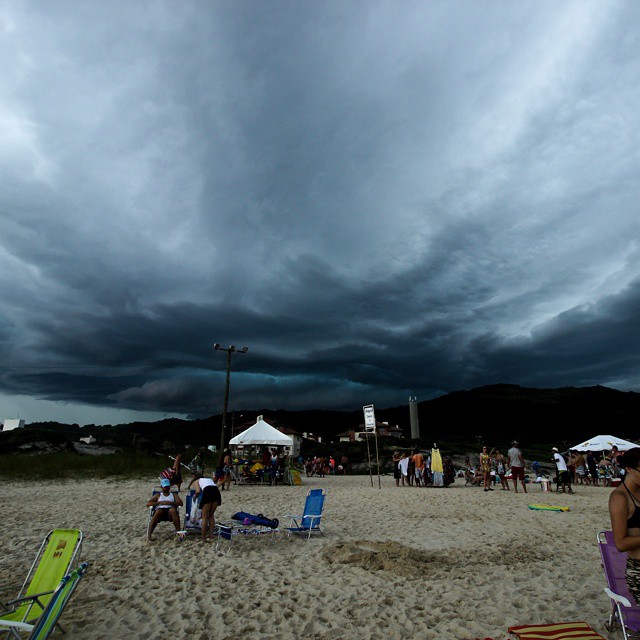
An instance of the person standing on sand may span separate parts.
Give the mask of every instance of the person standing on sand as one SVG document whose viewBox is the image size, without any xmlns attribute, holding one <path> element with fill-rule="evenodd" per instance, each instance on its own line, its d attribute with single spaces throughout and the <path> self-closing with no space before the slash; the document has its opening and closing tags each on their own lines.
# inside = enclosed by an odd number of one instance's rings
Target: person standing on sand
<svg viewBox="0 0 640 640">
<path fill-rule="evenodd" d="M 525 482 L 524 473 L 525 462 L 521 451 L 518 447 L 518 443 L 515 439 L 507 453 L 511 469 L 515 492 L 518 493 L 518 479 L 520 479 L 524 493 L 528 493 Z"/>
<path fill-rule="evenodd" d="M 574 451 L 572 458 L 573 464 L 575 467 L 576 479 L 577 483 L 581 484 L 585 484 L 587 482 L 586 469 L 586 462 L 584 458 L 580 452 Z"/>
<path fill-rule="evenodd" d="M 406 452 L 403 452 L 400 460 L 399 465 L 401 473 L 402 486 L 405 486 L 405 479 L 406 481 L 406 486 L 409 486 L 408 476 L 409 460 Z"/>
<path fill-rule="evenodd" d="M 400 453 L 398 451 L 394 452 L 392 460 L 393 464 L 393 474 L 397 488 L 400 486 L 400 480 L 402 476 L 399 463 L 400 463 L 401 457 Z"/>
<path fill-rule="evenodd" d="M 418 449 L 415 449 L 412 458 L 414 465 L 414 469 L 416 486 L 421 486 L 424 482 L 424 486 L 426 486 L 426 482 L 424 480 L 425 461 L 423 456 Z"/>
<path fill-rule="evenodd" d="M 220 491 L 212 478 L 204 477 L 194 478 L 195 491 L 194 502 L 197 501 L 202 512 L 201 534 L 203 543 L 207 540 L 207 536 L 213 542 L 215 522 L 215 511 L 222 503 Z"/>
<path fill-rule="evenodd" d="M 231 474 L 233 462 L 230 450 L 225 448 L 223 460 L 224 482 L 224 488 L 228 491 L 230 490 L 231 478 Z"/>
<path fill-rule="evenodd" d="M 487 446 L 483 446 L 479 458 L 480 467 L 482 471 L 483 477 L 484 491 L 494 491 L 490 486 L 491 480 L 491 457 L 487 450 Z"/>
<path fill-rule="evenodd" d="M 594 486 L 599 486 L 599 477 L 598 466 L 595 455 L 592 451 L 587 451 L 587 464 L 590 478 Z"/>
<path fill-rule="evenodd" d="M 562 487 L 562 492 L 564 493 L 568 487 L 568 493 L 573 493 L 571 486 L 571 479 L 565 459 L 559 452 L 557 448 L 553 447 L 552 449 L 554 462 L 556 466 L 557 474 L 557 487 L 556 492 L 559 492 L 561 485 Z"/>
<path fill-rule="evenodd" d="M 510 489 L 505 477 L 506 473 L 506 461 L 504 457 L 499 449 L 495 449 L 493 455 L 496 466 L 496 472 L 500 480 L 502 486 L 501 490 L 505 490 L 509 491 Z"/>
<path fill-rule="evenodd" d="M 620 467 L 626 471 L 622 483 L 611 492 L 609 499 L 609 509 L 614 542 L 618 551 L 627 553 L 627 562 L 625 576 L 627 586 L 636 603 L 640 602 L 640 455 L 640 447 L 634 447 L 623 453 L 619 460 Z"/>
</svg>

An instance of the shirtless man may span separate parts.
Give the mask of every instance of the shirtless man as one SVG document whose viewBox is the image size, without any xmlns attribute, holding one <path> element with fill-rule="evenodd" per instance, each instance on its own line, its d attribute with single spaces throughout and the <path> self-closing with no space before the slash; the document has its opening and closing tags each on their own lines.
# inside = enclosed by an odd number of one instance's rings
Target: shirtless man
<svg viewBox="0 0 640 640">
<path fill-rule="evenodd" d="M 424 479 L 425 461 L 423 456 L 418 449 L 415 449 L 413 454 L 412 459 L 414 463 L 414 470 L 416 486 L 419 487 L 422 485 L 426 486 Z"/>
<path fill-rule="evenodd" d="M 147 503 L 147 507 L 155 507 L 149 529 L 148 540 L 151 541 L 153 532 L 159 521 L 171 521 L 174 525 L 177 534 L 180 538 L 180 523 L 177 508 L 184 505 L 179 495 L 171 492 L 171 481 L 165 477 L 161 481 L 161 486 L 162 492 L 154 495 Z"/>
</svg>

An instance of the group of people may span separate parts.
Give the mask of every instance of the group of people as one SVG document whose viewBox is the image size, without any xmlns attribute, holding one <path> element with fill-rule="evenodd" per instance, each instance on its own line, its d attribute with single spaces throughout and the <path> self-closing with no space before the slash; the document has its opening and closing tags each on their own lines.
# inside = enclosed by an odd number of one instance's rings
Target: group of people
<svg viewBox="0 0 640 640">
<path fill-rule="evenodd" d="M 593 452 L 582 453 L 572 449 L 563 455 L 556 446 L 551 449 L 551 459 L 555 466 L 556 491 L 573 493 L 572 484 L 588 484 L 599 485 L 601 480 L 609 483 L 611 478 L 619 477 L 621 471 L 619 459 L 622 455 L 614 445 L 611 451 L 599 455 Z M 514 489 L 517 493 L 519 482 L 524 492 L 527 492 L 525 473 L 525 463 L 517 441 L 513 442 L 505 457 L 497 447 L 490 450 L 484 445 L 478 457 L 478 462 L 474 467 L 468 456 L 465 461 L 465 483 L 484 487 L 484 491 L 493 491 L 493 485 L 500 484 L 502 490 L 510 490 L 508 479 L 512 478 Z M 544 480 L 540 463 L 536 461 L 531 464 L 538 481 Z"/>
<path fill-rule="evenodd" d="M 589 451 L 584 454 L 574 450 L 570 450 L 565 457 L 566 466 L 570 481 L 574 484 L 590 484 L 597 486 L 602 482 L 609 485 L 611 479 L 620 477 L 622 469 L 621 470 L 620 461 L 622 454 L 614 444 L 609 452 L 596 453 Z"/>
<path fill-rule="evenodd" d="M 213 477 L 203 476 L 204 467 L 196 468 L 194 475 L 187 488 L 187 492 L 193 487 L 195 491 L 193 502 L 201 511 L 201 537 L 203 541 L 213 540 L 215 524 L 215 512 L 222 503 L 221 491 L 230 488 L 232 458 L 229 450 L 225 448 Z M 153 495 L 147 502 L 147 507 L 154 508 L 148 532 L 148 540 L 151 541 L 153 532 L 160 521 L 171 521 L 175 528 L 177 537 L 182 540 L 185 534 L 181 531 L 178 508 L 184 505 L 179 493 L 183 484 L 181 454 L 174 458 L 173 466 L 165 468 L 160 474 L 161 491 Z M 173 486 L 177 487 L 175 491 L 171 491 Z"/>
<path fill-rule="evenodd" d="M 396 486 L 413 486 L 417 487 L 438 486 L 446 487 L 455 482 L 455 471 L 451 459 L 446 456 L 443 460 L 438 449 L 434 449 L 431 453 L 423 454 L 418 448 L 411 451 L 395 451 L 392 458 L 393 472 Z"/>
<path fill-rule="evenodd" d="M 499 481 L 502 490 L 510 492 L 508 477 L 512 479 L 514 491 L 518 494 L 518 482 L 525 494 L 527 490 L 525 475 L 525 461 L 518 442 L 513 440 L 506 456 L 497 448 L 493 448 L 489 451 L 487 446 L 483 444 L 478 463 L 474 468 L 468 456 L 465 460 L 465 476 L 466 484 L 482 485 L 485 492 L 493 491 L 493 485 Z"/>
<path fill-rule="evenodd" d="M 349 462 L 347 455 L 341 456 L 339 465 L 337 463 L 335 457 L 331 454 L 327 456 L 318 456 L 303 458 L 301 462 L 305 470 L 307 477 L 311 477 L 315 475 L 322 477 L 339 474 L 346 475 Z"/>
</svg>

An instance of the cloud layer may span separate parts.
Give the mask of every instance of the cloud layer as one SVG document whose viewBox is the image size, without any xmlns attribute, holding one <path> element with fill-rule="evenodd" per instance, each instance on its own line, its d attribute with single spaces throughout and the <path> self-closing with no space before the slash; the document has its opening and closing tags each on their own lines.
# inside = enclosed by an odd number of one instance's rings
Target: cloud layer
<svg viewBox="0 0 640 640">
<path fill-rule="evenodd" d="M 640 42 L 635 31 L 640 9 L 634 2 L 476 2 L 252 2 L 6 3 L 0 11 L 0 174 L 0 392 L 29 419 L 36 419 L 35 398 L 84 407 L 83 420 L 113 407 L 132 417 L 163 414 L 204 415 L 221 410 L 225 358 L 211 344 L 249 346 L 248 354 L 233 357 L 232 406 L 260 408 L 353 408 L 362 404 L 397 405 L 414 393 L 421 399 L 451 390 L 502 381 L 537 386 L 605 384 L 624 389 L 638 388 L 640 269 L 638 239 Z"/>
</svg>

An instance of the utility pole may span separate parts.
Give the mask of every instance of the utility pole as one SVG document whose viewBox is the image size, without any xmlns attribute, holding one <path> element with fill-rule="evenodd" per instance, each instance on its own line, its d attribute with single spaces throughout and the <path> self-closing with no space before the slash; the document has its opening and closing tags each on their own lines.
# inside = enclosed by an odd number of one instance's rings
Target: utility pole
<svg viewBox="0 0 640 640">
<path fill-rule="evenodd" d="M 220 344 L 216 343 L 213 345 L 215 350 L 227 352 L 226 375 L 226 380 L 224 397 L 222 422 L 221 431 L 220 451 L 224 451 L 227 422 L 227 413 L 229 393 L 230 383 L 231 357 L 232 353 L 238 353 L 242 354 L 247 353 L 248 349 L 246 346 L 239 350 L 233 345 L 223 349 Z"/>
</svg>

